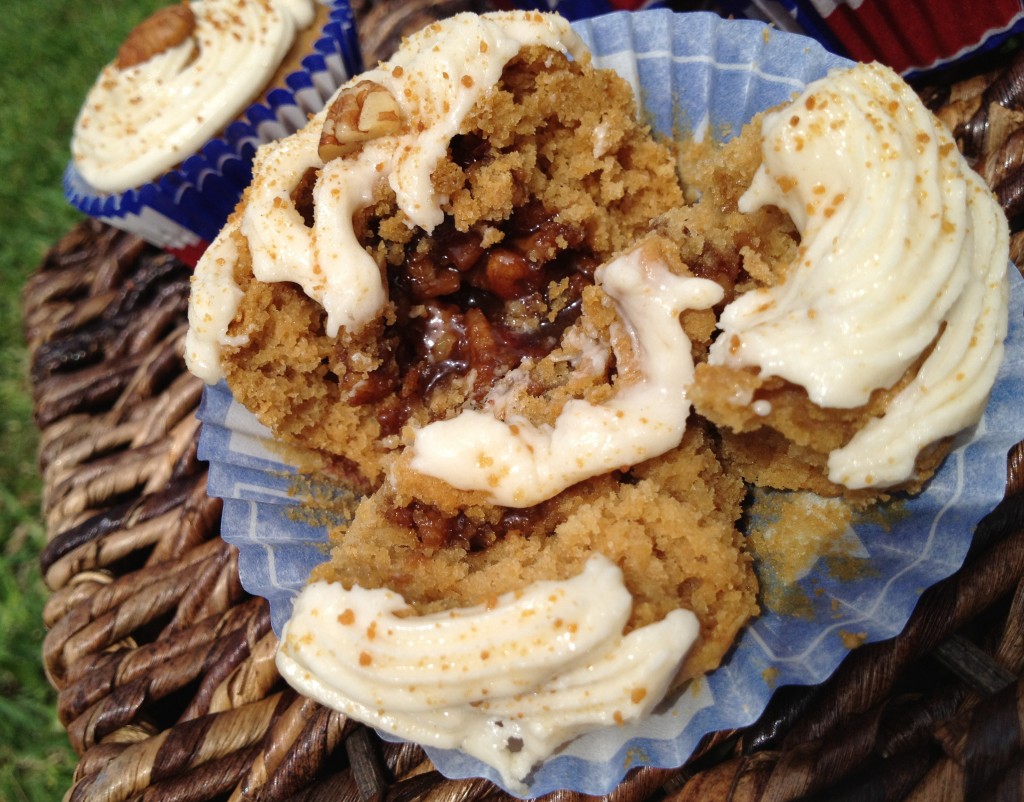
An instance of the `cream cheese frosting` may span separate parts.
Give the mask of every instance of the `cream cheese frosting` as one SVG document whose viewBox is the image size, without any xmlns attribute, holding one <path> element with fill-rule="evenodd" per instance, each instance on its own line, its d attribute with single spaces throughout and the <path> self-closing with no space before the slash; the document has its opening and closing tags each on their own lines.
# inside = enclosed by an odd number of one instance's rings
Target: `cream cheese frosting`
<svg viewBox="0 0 1024 802">
<path fill-rule="evenodd" d="M 891 387 L 935 343 L 914 381 L 894 398 L 884 416 L 874 420 L 829 458 L 829 480 L 854 488 L 891 485 L 911 478 L 919 450 L 978 421 L 1000 364 L 1007 327 L 1007 222 L 994 198 L 962 158 L 951 137 L 905 82 L 889 69 L 875 63 L 835 72 L 811 85 L 789 105 L 764 116 L 761 166 L 739 204 L 743 213 L 771 204 L 788 212 L 802 237 L 798 258 L 780 285 L 743 294 L 725 308 L 720 319 L 721 333 L 711 350 L 709 363 L 757 370 L 764 376 L 779 376 L 805 388 L 811 401 L 823 407 L 852 408 L 864 404 L 874 390 Z"/>
<path fill-rule="evenodd" d="M 254 276 L 260 281 L 294 281 L 327 311 L 327 333 L 334 337 L 342 327 L 355 332 L 377 317 L 388 297 L 378 264 L 360 245 L 352 225 L 352 214 L 371 201 L 377 181 L 387 181 L 396 193 L 397 203 L 411 224 L 430 232 L 444 218 L 442 207 L 448 199 L 435 191 L 430 176 L 477 99 L 498 81 L 506 64 L 526 46 L 544 46 L 561 53 L 583 55 L 583 44 L 564 19 L 554 14 L 498 12 L 482 15 L 463 13 L 433 24 L 407 38 L 392 59 L 358 76 L 340 89 L 339 95 L 359 82 L 370 82 L 386 89 L 397 102 L 402 119 L 415 122 L 398 133 L 372 140 L 351 156 L 323 162 L 318 153 L 319 137 L 330 104 L 295 135 L 261 147 L 254 160 L 254 175 L 240 219 L 230 222 L 220 236 L 230 238 L 237 229 L 248 242 Z M 314 189 L 315 219 L 312 228 L 306 226 L 291 197 L 292 190 L 310 168 L 321 170 Z M 217 353 L 226 336 L 224 326 L 204 325 L 201 319 L 192 337 L 189 353 Z M 208 382 L 219 378 L 211 358 L 203 375 Z M 196 273 L 207 272 L 211 257 L 200 261 Z"/>
<path fill-rule="evenodd" d="M 195 376 L 208 383 L 216 383 L 222 376 L 220 357 L 222 346 L 243 346 L 249 338 L 245 335 L 229 336 L 227 331 L 244 294 L 233 278 L 233 270 L 239 256 L 237 240 L 228 232 L 222 231 L 203 255 L 203 270 L 196 270 L 192 276 L 189 303 L 189 326 L 185 340 L 185 352 L 189 369 Z"/>
<path fill-rule="evenodd" d="M 315 15 L 314 0 L 195 0 L 189 4 L 197 23 L 190 37 L 139 64 L 122 69 L 112 63 L 104 68 L 87 96 L 74 128 L 71 153 L 76 169 L 91 186 L 101 192 L 118 192 L 146 183 L 196 151 L 228 123 L 265 88 L 293 44 L 297 32 L 311 25 Z"/>
<path fill-rule="evenodd" d="M 568 401 L 552 427 L 538 426 L 514 413 L 501 420 L 484 404 L 485 410 L 465 410 L 451 419 L 434 422 L 414 432 L 410 469 L 435 477 L 459 489 L 484 491 L 492 503 L 513 507 L 530 507 L 585 479 L 627 467 L 662 454 L 680 444 L 691 407 L 686 394 L 695 371 L 689 341 L 678 320 L 684 310 L 709 308 L 722 299 L 723 289 L 711 280 L 674 275 L 650 247 L 639 247 L 597 268 L 595 281 L 615 303 L 635 354 L 637 380 L 620 378 L 614 397 L 598 405 L 580 399 Z"/>
<path fill-rule="evenodd" d="M 220 350 L 232 341 L 226 333 L 240 298 L 230 270 L 221 270 L 226 241 L 242 235 L 247 241 L 255 277 L 262 281 L 294 281 L 327 311 L 327 332 L 334 337 L 342 326 L 357 330 L 378 316 L 387 298 L 377 262 L 360 246 L 352 225 L 352 214 L 371 201 L 376 181 L 387 180 L 396 191 L 399 206 L 411 222 L 429 231 L 443 219 L 442 205 L 447 199 L 435 192 L 431 180 L 432 171 L 479 95 L 497 82 L 505 65 L 525 46 L 542 45 L 563 53 L 582 54 L 582 43 L 563 18 L 552 14 L 526 13 L 496 13 L 484 15 L 460 14 L 432 25 L 408 38 L 393 58 L 342 86 L 339 94 L 357 82 L 370 81 L 386 88 L 400 105 L 402 118 L 418 123 L 401 133 L 367 143 L 353 156 L 324 163 L 318 154 L 319 136 L 330 104 L 297 133 L 259 148 L 254 161 L 254 177 L 240 215 L 230 219 L 197 266 L 190 303 L 186 357 L 190 370 L 209 384 L 221 379 Z M 309 169 L 322 170 L 314 189 L 315 219 L 312 229 L 306 226 L 290 195 Z"/>
<path fill-rule="evenodd" d="M 565 581 L 543 581 L 480 606 L 421 616 L 412 615 L 400 595 L 388 590 L 345 589 L 340 583 L 315 582 L 302 589 L 282 636 L 276 662 L 283 677 L 301 693 L 396 736 L 441 748 L 459 748 L 497 769 L 509 787 L 520 787 L 533 766 L 571 738 L 597 727 L 621 725 L 649 714 L 665 695 L 681 663 L 698 636 L 699 626 L 692 612 L 677 609 L 658 622 L 622 634 L 633 603 L 618 567 L 603 555 L 593 555 L 581 573 Z"/>
</svg>

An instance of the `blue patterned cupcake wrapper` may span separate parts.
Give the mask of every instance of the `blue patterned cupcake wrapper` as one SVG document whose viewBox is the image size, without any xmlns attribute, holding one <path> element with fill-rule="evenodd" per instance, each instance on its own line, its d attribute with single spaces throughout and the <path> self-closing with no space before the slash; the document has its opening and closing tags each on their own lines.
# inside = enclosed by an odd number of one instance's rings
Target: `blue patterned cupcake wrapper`
<svg viewBox="0 0 1024 802">
<path fill-rule="evenodd" d="M 308 115 L 317 112 L 343 83 L 362 69 L 353 15 L 347 0 L 332 0 L 329 17 L 310 54 L 302 58 L 301 69 L 285 77 L 286 88 L 276 88 L 267 94 L 266 103 L 254 103 L 224 130 L 223 136 L 208 141 L 200 151 L 148 184 L 118 193 L 97 193 L 70 162 L 63 177 L 64 194 L 72 205 L 88 215 L 135 234 L 193 264 L 233 210 L 251 178 L 251 162 L 259 145 L 293 133 L 307 123 Z"/>
</svg>

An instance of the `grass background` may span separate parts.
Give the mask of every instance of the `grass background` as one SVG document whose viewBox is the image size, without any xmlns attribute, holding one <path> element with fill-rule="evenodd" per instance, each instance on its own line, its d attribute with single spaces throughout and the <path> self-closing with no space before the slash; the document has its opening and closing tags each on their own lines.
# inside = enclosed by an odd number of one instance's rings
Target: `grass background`
<svg viewBox="0 0 1024 802">
<path fill-rule="evenodd" d="M 67 157 L 71 128 L 82 99 L 101 67 L 112 59 L 120 42 L 133 26 L 167 0 L 22 0 L 4 5 L 0 27 L 0 801 L 59 800 L 70 785 L 77 760 L 55 715 L 55 695 L 43 674 L 40 654 L 44 633 L 40 616 L 48 593 L 40 579 L 36 560 L 46 536 L 39 512 L 40 486 L 36 464 L 37 434 L 32 419 L 21 315 L 21 288 L 47 247 L 80 217 L 63 199 L 60 180 Z"/>
</svg>

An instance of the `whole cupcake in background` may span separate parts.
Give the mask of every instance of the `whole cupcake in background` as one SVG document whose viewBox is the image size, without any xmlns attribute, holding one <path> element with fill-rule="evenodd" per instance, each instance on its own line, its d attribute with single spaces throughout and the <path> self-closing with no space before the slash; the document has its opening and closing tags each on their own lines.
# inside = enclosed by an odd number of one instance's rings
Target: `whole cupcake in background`
<svg viewBox="0 0 1024 802">
<path fill-rule="evenodd" d="M 251 159 L 260 144 L 297 131 L 361 65 L 352 13 L 346 0 L 186 0 L 159 10 L 135 28 L 88 92 L 74 127 L 70 161 L 63 180 L 66 197 L 78 209 L 113 226 L 130 231 L 193 265 L 228 217 L 249 180 Z"/>
</svg>

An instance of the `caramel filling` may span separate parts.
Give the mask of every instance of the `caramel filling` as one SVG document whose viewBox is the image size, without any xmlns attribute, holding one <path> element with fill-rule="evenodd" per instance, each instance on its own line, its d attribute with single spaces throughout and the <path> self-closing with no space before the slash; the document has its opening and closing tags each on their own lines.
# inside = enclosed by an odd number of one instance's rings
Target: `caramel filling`
<svg viewBox="0 0 1024 802">
<path fill-rule="evenodd" d="M 544 357 L 557 346 L 564 330 L 579 317 L 583 288 L 593 283 L 593 272 L 600 261 L 583 245 L 584 231 L 562 223 L 538 205 L 521 206 L 500 228 L 504 236 L 499 242 L 486 248 L 482 231 L 457 232 L 448 220 L 428 238 L 418 236 L 406 245 L 404 261 L 387 269 L 389 299 L 395 319 L 387 325 L 379 345 L 380 366 L 354 388 L 347 400 L 352 405 L 379 404 L 377 416 L 383 435 L 396 434 L 419 405 L 429 406 L 432 395 L 450 390 L 454 382 L 463 382 L 466 396 L 479 401 L 496 381 L 524 359 Z"/>
</svg>

